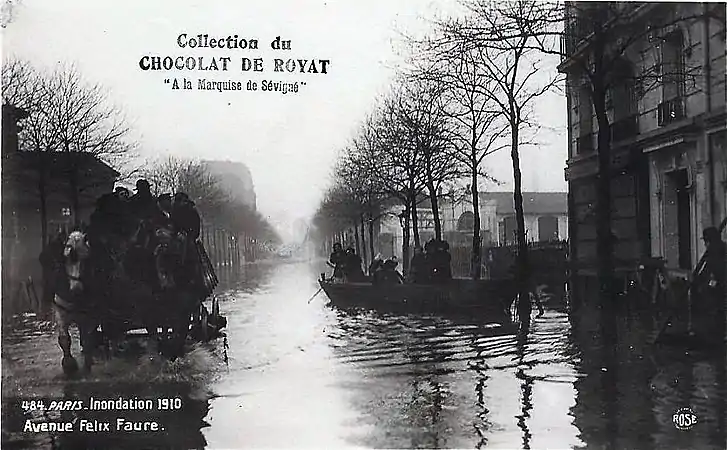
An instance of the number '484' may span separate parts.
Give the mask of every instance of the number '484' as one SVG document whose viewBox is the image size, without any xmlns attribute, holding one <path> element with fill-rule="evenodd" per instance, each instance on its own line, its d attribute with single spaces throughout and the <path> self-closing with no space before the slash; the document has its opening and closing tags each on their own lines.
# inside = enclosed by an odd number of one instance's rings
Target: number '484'
<svg viewBox="0 0 727 450">
<path fill-rule="evenodd" d="M 25 411 L 39 410 L 43 410 L 47 408 L 46 407 L 44 401 L 40 400 L 23 400 L 21 404 L 21 408 Z"/>
</svg>

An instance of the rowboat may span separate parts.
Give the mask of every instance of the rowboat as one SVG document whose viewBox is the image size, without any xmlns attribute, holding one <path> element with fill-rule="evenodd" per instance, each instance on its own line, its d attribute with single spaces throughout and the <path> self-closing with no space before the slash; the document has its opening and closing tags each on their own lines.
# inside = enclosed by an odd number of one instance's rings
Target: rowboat
<svg viewBox="0 0 727 450">
<path fill-rule="evenodd" d="M 438 284 L 410 284 L 376 285 L 369 282 L 355 282 L 337 283 L 322 277 L 317 282 L 328 297 L 330 305 L 340 308 L 362 308 L 388 312 L 411 313 L 468 315 L 509 317 L 510 309 L 517 295 L 517 286 L 513 279 L 482 280 L 462 279 L 454 279 Z"/>
</svg>

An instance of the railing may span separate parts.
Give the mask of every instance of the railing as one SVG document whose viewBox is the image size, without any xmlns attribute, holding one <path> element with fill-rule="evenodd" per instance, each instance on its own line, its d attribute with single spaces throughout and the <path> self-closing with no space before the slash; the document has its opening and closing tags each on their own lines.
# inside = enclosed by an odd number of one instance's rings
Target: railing
<svg viewBox="0 0 727 450">
<path fill-rule="evenodd" d="M 576 154 L 583 154 L 591 152 L 594 150 L 593 139 L 593 133 L 590 133 L 585 135 L 577 137 L 576 148 Z"/>
<path fill-rule="evenodd" d="M 635 136 L 639 133 L 638 120 L 638 115 L 633 115 L 628 117 L 620 119 L 613 123 L 610 128 L 611 134 L 611 142 L 616 142 Z"/>
<path fill-rule="evenodd" d="M 658 122 L 659 126 L 664 126 L 680 120 L 686 117 L 686 106 L 683 97 L 677 97 L 671 100 L 667 100 L 659 104 L 658 109 Z"/>
</svg>

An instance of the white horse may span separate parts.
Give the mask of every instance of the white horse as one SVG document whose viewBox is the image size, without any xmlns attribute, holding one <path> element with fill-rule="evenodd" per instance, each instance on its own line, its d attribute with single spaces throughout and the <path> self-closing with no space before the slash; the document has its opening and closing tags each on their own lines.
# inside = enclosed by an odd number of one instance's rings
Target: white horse
<svg viewBox="0 0 727 450">
<path fill-rule="evenodd" d="M 91 306 L 91 294 L 89 290 L 89 279 L 86 266 L 90 255 L 90 247 L 84 233 L 79 231 L 74 231 L 68 236 L 63 253 L 63 272 L 58 279 L 54 300 L 55 315 L 59 331 L 58 343 L 63 352 L 62 366 L 65 374 L 70 375 L 78 371 L 78 365 L 71 352 L 71 338 L 69 332 L 70 325 L 75 323 L 79 330 L 82 352 L 84 356 L 84 369 L 89 372 L 93 363 L 93 352 L 96 342 L 96 330 L 98 321 Z"/>
</svg>

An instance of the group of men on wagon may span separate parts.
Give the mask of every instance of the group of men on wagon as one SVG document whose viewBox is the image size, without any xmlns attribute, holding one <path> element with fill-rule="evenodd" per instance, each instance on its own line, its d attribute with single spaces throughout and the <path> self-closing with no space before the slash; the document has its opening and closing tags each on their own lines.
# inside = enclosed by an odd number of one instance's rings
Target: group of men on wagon
<svg viewBox="0 0 727 450">
<path fill-rule="evenodd" d="M 203 296 L 209 295 L 210 286 L 205 282 L 198 240 L 201 229 L 201 218 L 193 201 L 184 193 L 153 195 L 149 181 L 141 179 L 136 182 L 136 193 L 132 196 L 129 190 L 119 186 L 112 192 L 101 195 L 98 199 L 88 224 L 80 226 L 86 233 L 89 246 L 92 250 L 91 275 L 97 287 L 102 291 L 112 284 L 108 281 L 121 270 L 131 279 L 148 285 L 155 289 L 159 287 L 155 257 L 160 245 L 164 245 L 176 240 L 181 250 L 182 265 L 186 276 L 179 278 L 186 281 L 187 286 Z M 61 263 L 64 241 L 64 237 L 60 234 L 51 241 L 41 256 L 41 262 L 48 279 L 47 284 L 52 284 Z"/>
<path fill-rule="evenodd" d="M 369 267 L 368 278 L 373 284 L 399 284 L 403 283 L 426 284 L 433 284 L 445 282 L 452 278 L 451 265 L 451 256 L 449 252 L 449 244 L 445 241 L 431 239 L 423 248 L 418 246 L 414 248 L 414 254 L 411 260 L 409 273 L 406 279 L 397 269 L 398 261 L 395 256 L 385 260 L 381 254 L 376 255 Z M 334 269 L 333 279 L 339 281 L 359 282 L 368 280 L 362 271 L 362 260 L 351 246 L 344 251 L 341 243 L 335 243 L 327 264 Z"/>
</svg>

